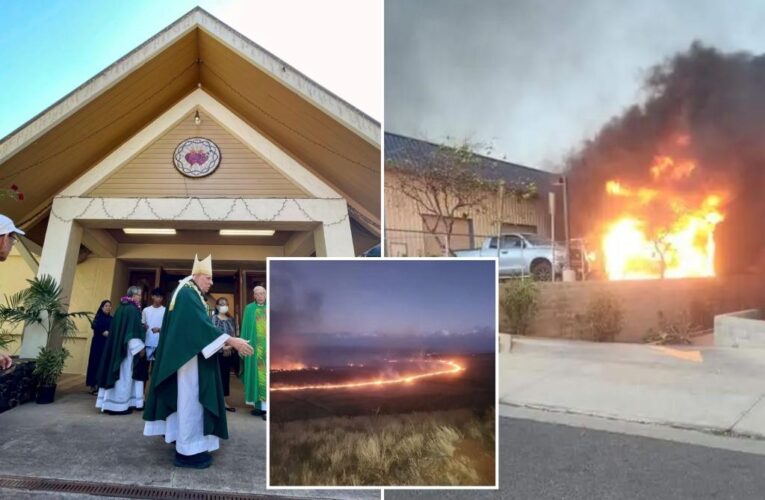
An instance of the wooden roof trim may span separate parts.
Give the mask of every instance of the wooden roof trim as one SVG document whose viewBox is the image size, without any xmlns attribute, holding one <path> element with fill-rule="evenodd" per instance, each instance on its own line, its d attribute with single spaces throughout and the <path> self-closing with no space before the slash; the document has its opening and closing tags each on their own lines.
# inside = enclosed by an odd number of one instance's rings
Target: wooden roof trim
<svg viewBox="0 0 765 500">
<path fill-rule="evenodd" d="M 202 89 L 197 89 L 157 118 L 101 161 L 78 178 L 71 184 L 61 191 L 60 196 L 84 196 L 110 177 L 149 146 L 158 138 L 173 128 L 196 109 L 202 109 L 222 127 L 288 179 L 311 196 L 318 198 L 342 198 L 342 196 L 273 143 L 242 120 Z"/>
<path fill-rule="evenodd" d="M 0 140 L 0 164 L 72 115 L 108 90 L 184 36 L 197 27 L 196 21 L 187 14 L 90 79 L 27 122 Z"/>
<path fill-rule="evenodd" d="M 378 148 L 381 148 L 381 128 L 380 123 L 315 82 L 287 63 L 205 11 L 199 7 L 199 12 L 208 22 L 198 24 L 200 29 L 226 46 L 265 73 L 272 77 L 333 118 L 360 137 Z"/>
</svg>

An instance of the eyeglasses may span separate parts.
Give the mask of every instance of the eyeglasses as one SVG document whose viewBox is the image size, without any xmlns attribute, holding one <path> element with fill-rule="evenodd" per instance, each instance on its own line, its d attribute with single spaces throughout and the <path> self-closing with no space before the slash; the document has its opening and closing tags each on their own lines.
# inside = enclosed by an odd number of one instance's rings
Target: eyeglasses
<svg viewBox="0 0 765 500">
<path fill-rule="evenodd" d="M 7 237 L 10 242 L 11 246 L 15 245 L 16 244 L 18 240 L 16 236 L 13 234 L 8 234 Z"/>
</svg>

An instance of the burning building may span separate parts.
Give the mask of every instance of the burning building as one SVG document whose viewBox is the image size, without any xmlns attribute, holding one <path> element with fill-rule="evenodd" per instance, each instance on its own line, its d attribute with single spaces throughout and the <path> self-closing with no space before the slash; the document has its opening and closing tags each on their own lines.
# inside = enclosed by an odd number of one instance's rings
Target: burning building
<svg viewBox="0 0 765 500">
<path fill-rule="evenodd" d="M 727 54 L 695 42 L 689 49 L 652 68 L 645 82 L 645 101 L 611 120 L 596 136 L 569 158 L 567 166 L 571 191 L 571 221 L 574 234 L 584 234 L 598 243 L 602 269 L 610 279 L 702 277 L 751 271 L 761 265 L 765 234 L 758 230 L 758 223 L 765 211 L 765 140 L 765 55 L 756 56 L 746 53 Z"/>
</svg>

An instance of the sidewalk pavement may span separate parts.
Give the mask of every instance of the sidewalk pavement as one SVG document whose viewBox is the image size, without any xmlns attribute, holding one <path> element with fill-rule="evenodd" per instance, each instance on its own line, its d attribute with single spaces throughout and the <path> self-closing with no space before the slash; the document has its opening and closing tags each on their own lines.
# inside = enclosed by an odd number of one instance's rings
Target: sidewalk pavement
<svg viewBox="0 0 765 500">
<path fill-rule="evenodd" d="M 589 415 L 627 421 L 649 423 L 765 439 L 765 349 L 728 348 L 709 346 L 658 346 L 531 338 L 514 336 L 510 352 L 502 351 L 499 356 L 499 397 L 501 403 L 514 406 Z"/>
<path fill-rule="evenodd" d="M 54 404 L 40 405 L 30 402 L 0 414 L 0 474 L 17 476 L 165 487 L 190 490 L 202 490 L 220 493 L 256 493 L 268 496 L 351 499 L 378 499 L 380 490 L 266 490 L 266 421 L 251 415 L 243 404 L 241 382 L 232 376 L 229 403 L 237 407 L 237 412 L 227 414 L 230 439 L 221 441 L 221 448 L 213 453 L 214 463 L 208 470 L 181 469 L 173 467 L 174 445 L 166 444 L 161 437 L 144 437 L 141 411 L 125 416 L 108 416 L 95 408 L 95 397 L 86 393 L 83 377 L 63 377 Z"/>
</svg>

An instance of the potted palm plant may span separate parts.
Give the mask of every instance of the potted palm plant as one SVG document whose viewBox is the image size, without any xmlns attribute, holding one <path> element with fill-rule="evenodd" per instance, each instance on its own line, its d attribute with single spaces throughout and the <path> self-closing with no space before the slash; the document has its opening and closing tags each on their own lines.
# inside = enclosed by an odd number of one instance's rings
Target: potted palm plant
<svg viewBox="0 0 765 500">
<path fill-rule="evenodd" d="M 6 347 L 12 343 L 13 339 L 12 334 L 1 325 L 0 324 L 0 350 L 5 350 Z"/>
<path fill-rule="evenodd" d="M 77 330 L 75 319 L 80 318 L 91 319 L 91 312 L 67 312 L 68 306 L 63 297 L 63 290 L 53 277 L 45 275 L 27 280 L 30 286 L 11 296 L 6 296 L 6 303 L 0 306 L 0 322 L 6 322 L 12 325 L 39 325 L 47 335 L 47 346 L 43 347 L 37 357 L 34 372 L 39 386 L 37 402 L 42 404 L 53 402 L 57 382 L 63 371 L 65 362 L 69 355 L 67 350 L 61 347 L 61 343 L 71 338 Z"/>
<path fill-rule="evenodd" d="M 58 379 L 63 373 L 65 362 L 70 353 L 64 348 L 57 349 L 42 347 L 37 358 L 33 374 L 37 379 L 39 386 L 36 399 L 37 404 L 45 404 L 52 403 L 55 398 L 55 392 Z"/>
</svg>

